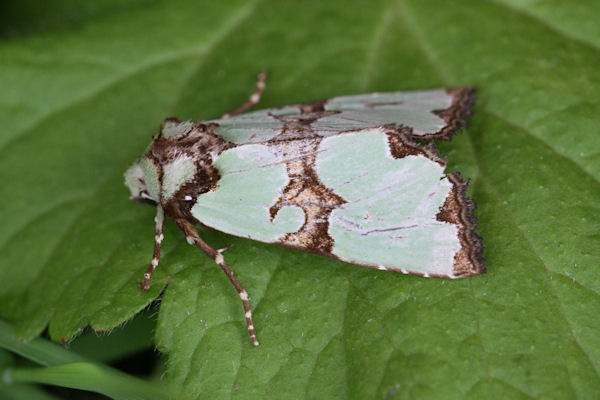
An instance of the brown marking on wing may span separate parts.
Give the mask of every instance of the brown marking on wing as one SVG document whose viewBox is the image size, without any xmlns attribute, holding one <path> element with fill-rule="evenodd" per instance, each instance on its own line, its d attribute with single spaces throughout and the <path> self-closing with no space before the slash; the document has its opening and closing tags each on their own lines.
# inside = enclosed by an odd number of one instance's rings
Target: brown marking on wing
<svg viewBox="0 0 600 400">
<path fill-rule="evenodd" d="M 454 262 L 453 271 L 455 276 L 461 277 L 479 274 L 486 272 L 483 261 L 482 254 L 483 249 L 482 238 L 475 233 L 477 221 L 473 214 L 476 207 L 475 203 L 470 199 L 466 197 L 466 192 L 468 185 L 463 179 L 459 172 L 455 172 L 446 175 L 453 185 L 452 189 L 436 217 L 436 220 L 451 223 L 457 225 L 459 230 L 458 236 L 461 248 L 454 258 Z"/>
<path fill-rule="evenodd" d="M 298 106 L 300 109 L 301 113 L 309 113 L 324 112 L 326 111 L 324 107 L 327 101 L 328 100 L 320 100 L 322 101 L 318 101 L 307 103 L 299 104 Z"/>
<path fill-rule="evenodd" d="M 317 151 L 321 138 L 316 138 L 280 144 L 287 161 L 286 166 L 290 181 L 284 189 L 280 198 L 270 209 L 271 219 L 275 218 L 280 209 L 286 206 L 298 206 L 304 211 L 305 221 L 302 227 L 296 232 L 286 234 L 278 244 L 290 247 L 294 247 L 321 254 L 327 254 L 331 252 L 334 242 L 328 231 L 329 223 L 328 219 L 333 210 L 346 202 L 343 198 L 337 195 L 320 181 L 314 168 L 317 155 Z M 294 156 L 299 153 L 304 156 Z"/>
<path fill-rule="evenodd" d="M 432 142 L 425 146 L 421 146 L 411 139 L 413 130 L 412 128 L 402 125 L 387 125 L 383 127 L 386 131 L 386 134 L 388 138 L 388 143 L 391 153 L 394 158 L 403 158 L 409 155 L 423 155 L 443 166 L 447 165 L 446 164 L 445 160 L 441 158 L 439 153 Z"/>
<path fill-rule="evenodd" d="M 299 105 L 302 113 L 298 114 L 278 115 L 271 115 L 276 119 L 284 123 L 281 133 L 280 133 L 269 142 L 275 142 L 320 137 L 313 130 L 311 124 L 321 118 L 338 113 L 340 111 L 324 111 L 326 110 L 313 111 L 313 107 L 318 109 L 319 106 L 314 103 L 311 103 L 306 105 Z"/>
<path fill-rule="evenodd" d="M 386 132 L 388 139 L 388 143 L 392 156 L 397 159 L 405 157 L 409 155 L 421 155 L 424 151 L 416 143 L 412 142 L 409 138 L 412 133 L 412 128 L 402 125 L 399 126 L 389 125 L 385 127 L 387 131 Z"/>
<path fill-rule="evenodd" d="M 418 136 L 419 139 L 432 139 L 449 141 L 454 133 L 458 132 L 467 125 L 467 119 L 472 113 L 472 107 L 475 101 L 475 89 L 471 87 L 459 87 L 445 90 L 452 98 L 452 103 L 447 109 L 439 110 L 433 110 L 432 112 L 444 120 L 447 124 L 438 132 L 431 134 Z"/>
<path fill-rule="evenodd" d="M 374 108 L 389 105 L 401 105 L 405 103 L 402 101 L 390 101 L 388 102 L 365 102 L 363 103 L 366 108 Z"/>
</svg>

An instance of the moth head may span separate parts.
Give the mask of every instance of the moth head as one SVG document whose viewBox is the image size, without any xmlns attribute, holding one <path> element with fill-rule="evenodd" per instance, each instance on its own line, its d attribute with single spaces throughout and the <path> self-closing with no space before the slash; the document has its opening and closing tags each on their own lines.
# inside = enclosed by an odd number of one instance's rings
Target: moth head
<svg viewBox="0 0 600 400">
<path fill-rule="evenodd" d="M 163 206 L 187 183 L 193 179 L 197 171 L 197 167 L 193 155 L 186 151 L 181 151 L 180 144 L 184 147 L 189 135 L 197 125 L 192 121 L 181 121 L 175 118 L 168 118 L 163 121 L 160 132 L 153 140 L 142 157 L 125 172 L 125 183 L 131 193 L 131 200 L 136 202 Z"/>
</svg>

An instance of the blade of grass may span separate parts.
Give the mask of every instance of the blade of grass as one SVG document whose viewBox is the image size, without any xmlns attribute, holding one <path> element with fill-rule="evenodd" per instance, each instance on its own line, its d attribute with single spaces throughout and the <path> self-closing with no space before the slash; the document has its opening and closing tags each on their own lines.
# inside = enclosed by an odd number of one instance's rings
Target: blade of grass
<svg viewBox="0 0 600 400">
<path fill-rule="evenodd" d="M 38 400 L 60 400 L 60 398 L 50 394 L 42 389 L 33 385 L 21 384 L 15 384 L 5 385 L 4 383 L 0 383 L 0 398 L 4 400 L 29 400 L 33 399 Z"/>
<path fill-rule="evenodd" d="M 41 338 L 36 338 L 28 342 L 21 341 L 15 334 L 12 326 L 4 321 L 0 321 L 0 347 L 10 351 L 36 363 L 47 367 L 57 365 L 67 364 L 87 361 L 78 354 L 66 350 L 57 344 Z"/>
<path fill-rule="evenodd" d="M 4 321 L 0 321 L 0 348 L 3 348 L 44 366 L 43 368 L 5 368 L 2 372 L 2 378 L 4 385 L 9 386 L 16 383 L 42 383 L 97 392 L 118 399 L 168 399 L 169 395 L 165 388 L 102 365 L 87 362 L 85 358 L 56 344 L 41 338 L 37 338 L 27 342 L 20 341 L 15 335 L 12 326 Z"/>
<path fill-rule="evenodd" d="M 33 368 L 7 368 L 3 373 L 4 384 L 19 383 L 39 383 L 97 392 L 118 400 L 167 399 L 171 398 L 165 388 L 107 367 L 91 363 L 82 362 L 49 367 Z"/>
<path fill-rule="evenodd" d="M 56 344 L 41 338 L 36 338 L 30 341 L 26 342 L 21 341 L 14 333 L 13 327 L 6 322 L 0 320 L 0 347 L 10 351 L 43 366 L 52 366 L 87 361 L 76 353 L 67 351 L 62 347 Z"/>
</svg>

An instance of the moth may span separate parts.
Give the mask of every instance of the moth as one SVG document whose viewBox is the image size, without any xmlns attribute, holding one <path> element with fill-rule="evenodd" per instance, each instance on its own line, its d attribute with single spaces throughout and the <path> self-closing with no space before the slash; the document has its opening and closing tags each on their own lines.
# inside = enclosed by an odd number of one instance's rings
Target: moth
<svg viewBox="0 0 600 400">
<path fill-rule="evenodd" d="M 476 233 L 475 205 L 466 195 L 467 183 L 458 172 L 444 173 L 446 162 L 433 147 L 432 140 L 448 140 L 464 127 L 474 101 L 473 91 L 470 87 L 406 92 L 378 93 L 337 97 L 327 100 L 243 113 L 259 101 L 265 85 L 265 75 L 261 73 L 250 99 L 233 111 L 214 120 L 196 122 L 167 118 L 141 158 L 125 172 L 125 181 L 133 201 L 156 206 L 154 253 L 140 287 L 149 290 L 151 275 L 159 263 L 165 216 L 173 219 L 190 244 L 196 246 L 222 268 L 241 298 L 249 334 L 254 345 L 258 346 L 248 295 L 224 260 L 223 249 L 215 249 L 201 239 L 194 226 L 200 224 L 232 235 L 293 248 L 368 267 L 430 277 L 458 278 L 483 273 L 482 240 Z"/>
</svg>

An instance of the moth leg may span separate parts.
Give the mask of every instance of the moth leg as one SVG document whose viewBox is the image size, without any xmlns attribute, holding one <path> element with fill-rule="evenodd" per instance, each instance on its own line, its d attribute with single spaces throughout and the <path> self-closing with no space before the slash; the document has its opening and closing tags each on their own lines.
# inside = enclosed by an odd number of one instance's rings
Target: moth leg
<svg viewBox="0 0 600 400">
<path fill-rule="evenodd" d="M 231 112 L 225 114 L 220 117 L 220 119 L 224 119 L 241 113 L 247 110 L 251 107 L 259 102 L 261 95 L 265 88 L 266 72 L 262 71 L 258 76 L 255 89 L 254 91 L 247 101 L 237 108 Z"/>
<path fill-rule="evenodd" d="M 146 272 L 144 274 L 144 278 L 143 282 L 139 282 L 138 284 L 143 291 L 148 291 L 150 287 L 150 279 L 152 274 L 158 265 L 159 263 L 161 247 L 161 244 L 164 237 L 163 233 L 164 231 L 164 212 L 161 206 L 158 204 L 155 220 L 155 241 L 152 261 Z"/>
<path fill-rule="evenodd" d="M 213 248 L 201 239 L 194 227 L 190 222 L 184 219 L 177 219 L 176 222 L 178 226 L 184 233 L 189 244 L 194 245 L 200 249 L 216 263 L 220 266 L 223 271 L 227 276 L 237 291 L 241 300 L 244 309 L 247 326 L 248 331 L 254 346 L 258 346 L 259 344 L 255 333 L 251 310 L 247 292 L 235 277 L 233 272 L 226 263 L 220 251 Z"/>
</svg>

